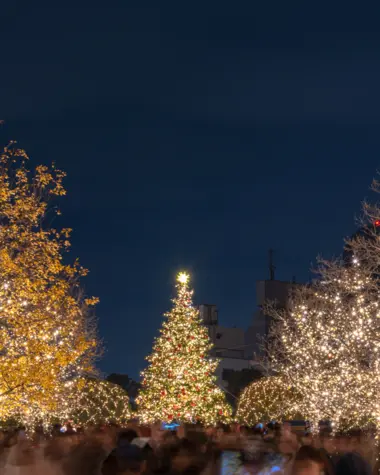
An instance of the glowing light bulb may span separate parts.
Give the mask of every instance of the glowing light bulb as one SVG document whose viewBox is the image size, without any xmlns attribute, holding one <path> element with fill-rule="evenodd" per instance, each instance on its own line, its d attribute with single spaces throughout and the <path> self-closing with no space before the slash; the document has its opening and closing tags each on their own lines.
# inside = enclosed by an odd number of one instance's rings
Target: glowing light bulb
<svg viewBox="0 0 380 475">
<path fill-rule="evenodd" d="M 185 284 L 187 283 L 189 279 L 189 275 L 187 273 L 183 272 L 180 272 L 177 277 L 177 281 L 181 283 L 181 284 Z"/>
</svg>

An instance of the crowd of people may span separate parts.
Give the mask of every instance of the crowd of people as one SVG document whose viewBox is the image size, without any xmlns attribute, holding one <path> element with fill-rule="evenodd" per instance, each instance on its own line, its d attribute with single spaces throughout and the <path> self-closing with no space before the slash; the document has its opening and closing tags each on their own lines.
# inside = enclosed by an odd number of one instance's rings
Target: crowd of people
<svg viewBox="0 0 380 475">
<path fill-rule="evenodd" d="M 32 433 L 28 433 L 23 429 L 11 430 L 0 432 L 0 475 L 11 475 L 240 475 L 273 473 L 303 475 L 318 475 L 322 473 L 329 475 L 370 475 L 379 473 L 377 463 L 377 446 L 372 435 L 359 432 L 347 434 L 295 434 L 289 425 L 270 424 L 265 427 L 260 425 L 254 428 L 234 426 L 211 428 L 206 428 L 196 425 L 179 425 L 175 430 L 158 425 L 143 428 L 132 422 L 126 428 L 120 428 L 115 425 L 89 427 L 85 429 L 56 426 L 48 433 L 39 427 Z"/>
</svg>

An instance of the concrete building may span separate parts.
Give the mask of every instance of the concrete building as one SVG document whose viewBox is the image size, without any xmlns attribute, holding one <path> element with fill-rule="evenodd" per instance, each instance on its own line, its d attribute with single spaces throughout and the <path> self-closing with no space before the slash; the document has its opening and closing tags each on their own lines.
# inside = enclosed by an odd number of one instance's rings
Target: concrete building
<svg viewBox="0 0 380 475">
<path fill-rule="evenodd" d="M 226 327 L 219 325 L 218 318 L 218 313 L 216 305 L 204 304 L 199 306 L 200 314 L 203 321 L 208 328 L 211 341 L 214 345 L 211 354 L 221 360 L 216 373 L 220 384 L 226 387 L 226 383 L 223 377 L 223 373 L 225 369 L 241 370 L 250 367 L 250 360 L 252 359 L 246 349 L 245 330 L 241 328 L 231 327 Z"/>
<path fill-rule="evenodd" d="M 212 356 L 218 357 L 221 361 L 218 368 L 217 373 L 219 384 L 226 386 L 226 381 L 223 376 L 224 370 L 241 370 L 255 366 L 255 360 L 262 355 L 262 339 L 267 336 L 271 321 L 271 318 L 264 313 L 263 308 L 265 302 L 269 301 L 273 302 L 280 308 L 287 308 L 289 304 L 289 299 L 290 293 L 295 284 L 294 283 L 275 280 L 264 280 L 256 282 L 256 298 L 257 310 L 254 312 L 251 325 L 247 328 L 226 327 L 219 325 L 218 316 L 218 310 L 216 305 L 205 304 L 199 305 L 200 315 L 203 321 L 208 328 L 209 334 L 214 347 L 212 351 Z"/>
<path fill-rule="evenodd" d="M 273 302 L 278 308 L 287 309 L 290 301 L 289 297 L 292 290 L 296 284 L 293 282 L 274 280 L 263 280 L 256 282 L 256 298 L 257 310 L 254 312 L 251 325 L 246 332 L 246 342 L 251 345 L 252 355 L 260 356 L 262 353 L 262 338 L 267 337 L 271 321 L 271 317 L 265 314 L 263 308 L 266 302 Z"/>
</svg>

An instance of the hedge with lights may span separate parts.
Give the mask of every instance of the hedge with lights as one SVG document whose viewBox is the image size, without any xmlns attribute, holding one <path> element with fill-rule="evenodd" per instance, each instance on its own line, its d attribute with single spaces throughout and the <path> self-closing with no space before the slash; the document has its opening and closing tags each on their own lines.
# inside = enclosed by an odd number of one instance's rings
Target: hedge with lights
<svg viewBox="0 0 380 475">
<path fill-rule="evenodd" d="M 280 421 L 298 418 L 299 414 L 296 408 L 299 398 L 293 388 L 284 382 L 283 378 L 277 377 L 266 377 L 255 381 L 245 388 L 239 398 L 236 417 L 240 423 L 248 426 L 252 426 L 261 422 L 266 423 L 273 420 Z"/>
</svg>

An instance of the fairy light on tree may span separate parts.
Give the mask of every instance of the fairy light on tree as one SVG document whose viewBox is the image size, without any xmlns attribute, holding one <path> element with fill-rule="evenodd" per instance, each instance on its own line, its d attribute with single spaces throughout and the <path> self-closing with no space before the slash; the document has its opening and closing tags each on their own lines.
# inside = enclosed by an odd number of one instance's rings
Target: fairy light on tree
<svg viewBox="0 0 380 475">
<path fill-rule="evenodd" d="M 87 307 L 96 303 L 96 299 L 84 299 L 80 291 L 79 280 L 88 273 L 76 260 L 72 266 L 63 262 L 62 254 L 70 248 L 70 229 L 57 230 L 49 227 L 53 213 L 59 214 L 56 208 L 49 206 L 49 200 L 66 194 L 62 182 L 65 174 L 54 167 L 37 166 L 33 173 L 27 168 L 28 156 L 12 142 L 0 155 L 0 420 L 15 415 L 22 420 L 40 417 L 59 410 L 66 383 L 84 373 L 91 372 L 96 349 L 95 329 Z"/>
<path fill-rule="evenodd" d="M 299 417 L 298 406 L 299 398 L 293 388 L 280 377 L 276 377 L 268 376 L 255 381 L 245 388 L 239 398 L 238 403 L 236 418 L 241 424 L 252 426 L 261 422 L 266 423 L 274 420 L 279 421 L 293 419 Z"/>
<path fill-rule="evenodd" d="M 108 423 L 112 422 L 121 425 L 126 424 L 131 417 L 131 413 L 128 394 L 124 389 L 117 385 L 104 380 L 92 378 L 85 379 L 81 378 L 76 383 L 71 392 L 71 399 L 73 402 L 74 411 L 72 407 L 67 418 L 74 421 L 76 424 L 83 425 L 104 423 Z"/>
<path fill-rule="evenodd" d="M 363 205 L 363 214 L 358 232 L 346 240 L 343 259 L 335 261 L 321 261 L 317 273 L 320 279 L 312 286 L 298 289 L 293 296 L 292 310 L 288 312 L 278 310 L 273 306 L 268 306 L 266 311 L 274 320 L 267 343 L 268 360 L 274 370 L 283 376 L 302 396 L 302 412 L 316 423 L 322 419 L 331 419 L 338 430 L 353 427 L 379 426 L 380 422 L 380 324 L 380 207 L 378 202 Z M 376 193 L 380 193 L 380 182 L 375 180 L 372 187 Z"/>
<path fill-rule="evenodd" d="M 231 410 L 225 399 L 224 393 L 216 384 L 215 371 L 219 361 L 209 358 L 209 353 L 212 346 L 207 329 L 202 323 L 197 309 L 193 307 L 192 299 L 193 291 L 189 289 L 189 275 L 181 272 L 177 277 L 177 295 L 173 302 L 174 306 L 171 311 L 165 314 L 165 320 L 160 331 L 160 335 L 155 341 L 152 354 L 147 358 L 150 364 L 142 374 L 142 388 L 137 400 L 139 416 L 143 422 L 163 421 L 168 422 L 175 420 L 180 421 L 195 422 L 199 421 L 208 424 L 214 424 L 218 421 L 226 421 L 230 419 Z"/>
<path fill-rule="evenodd" d="M 311 420 L 316 428 L 319 420 L 331 419 L 337 429 L 348 429 L 354 427 L 365 427 L 379 422 L 378 399 L 380 392 L 380 332 L 379 283 L 377 277 L 365 265 L 361 266 L 360 260 L 355 254 L 349 267 L 338 262 L 323 262 L 319 270 L 321 278 L 315 285 L 298 289 L 293 297 L 292 310 L 288 312 L 280 310 L 274 306 L 267 308 L 266 313 L 272 316 L 275 322 L 272 326 L 268 340 L 268 356 L 273 370 L 292 386 L 300 396 L 294 407 Z"/>
</svg>

